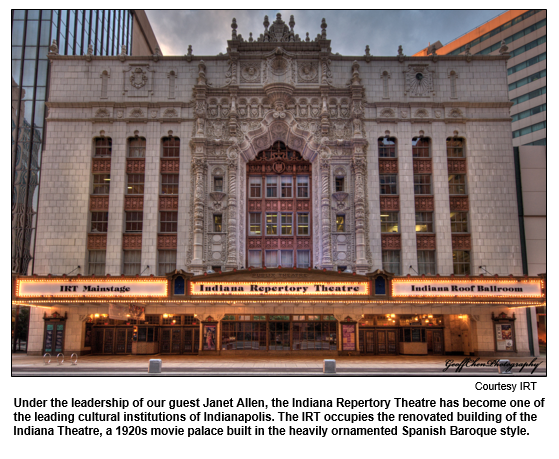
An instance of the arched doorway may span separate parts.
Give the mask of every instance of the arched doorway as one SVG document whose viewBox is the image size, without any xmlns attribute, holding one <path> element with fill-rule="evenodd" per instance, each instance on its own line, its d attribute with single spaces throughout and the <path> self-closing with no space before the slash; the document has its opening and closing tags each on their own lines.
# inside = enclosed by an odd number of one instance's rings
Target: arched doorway
<svg viewBox="0 0 559 459">
<path fill-rule="evenodd" d="M 282 141 L 277 141 L 270 148 L 260 151 L 253 160 L 247 163 L 247 245 L 246 266 L 257 268 L 297 267 L 302 268 L 312 267 L 312 189 L 311 185 L 312 171 L 312 164 L 303 158 L 299 152 L 287 147 Z"/>
</svg>

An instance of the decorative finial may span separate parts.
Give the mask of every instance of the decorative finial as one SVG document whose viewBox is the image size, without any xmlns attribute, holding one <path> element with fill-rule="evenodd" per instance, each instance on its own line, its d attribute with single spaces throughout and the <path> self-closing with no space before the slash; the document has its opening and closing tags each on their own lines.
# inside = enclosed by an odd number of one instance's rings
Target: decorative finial
<svg viewBox="0 0 559 459">
<path fill-rule="evenodd" d="M 501 43 L 501 48 L 499 50 L 499 54 L 501 54 L 502 55 L 507 53 L 508 51 L 508 47 L 506 45 L 505 40 L 502 40 Z"/>
<path fill-rule="evenodd" d="M 193 54 L 193 50 L 192 45 L 189 45 L 188 48 L 188 54 L 186 55 L 192 56 Z"/>
<path fill-rule="evenodd" d="M 292 15 L 290 16 L 290 20 L 289 24 L 291 29 L 291 31 L 293 31 L 295 24 L 294 15 Z"/>
<path fill-rule="evenodd" d="M 309 32 L 306 32 L 306 40 L 304 41 L 309 42 L 310 42 Z"/>
<path fill-rule="evenodd" d="M 326 32 L 327 24 L 325 18 L 323 18 L 321 23 L 322 35 L 321 37 L 322 39 L 326 39 Z"/>
<path fill-rule="evenodd" d="M 366 56 L 370 56 L 370 49 L 369 45 L 366 45 L 365 50 L 365 54 Z"/>
<path fill-rule="evenodd" d="M 53 39 L 52 43 L 49 47 L 49 52 L 52 54 L 58 54 L 58 48 L 57 41 Z"/>
<path fill-rule="evenodd" d="M 268 31 L 269 23 L 270 25 L 269 20 L 267 14 L 264 18 L 264 20 L 263 24 L 265 27 L 265 31 Z"/>
<path fill-rule="evenodd" d="M 236 18 L 233 18 L 232 21 L 231 25 L 232 31 L 232 39 L 236 39 L 237 38 L 237 34 L 236 30 L 238 26 L 237 25 Z"/>
<path fill-rule="evenodd" d="M 252 36 L 252 32 L 250 32 L 249 35 L 249 39 L 248 41 L 252 43 L 254 40 Z"/>
<path fill-rule="evenodd" d="M 121 47 L 121 51 L 120 55 L 123 56 L 125 56 L 127 53 L 127 49 L 125 45 L 122 45 Z"/>
<path fill-rule="evenodd" d="M 403 49 L 402 45 L 399 45 L 398 48 L 398 56 L 403 56 Z"/>
<path fill-rule="evenodd" d="M 276 18 L 277 21 L 279 22 L 283 21 L 281 19 L 281 13 L 277 13 Z"/>
<path fill-rule="evenodd" d="M 87 54 L 88 56 L 92 56 L 93 54 L 93 45 L 91 44 L 88 45 Z"/>
</svg>

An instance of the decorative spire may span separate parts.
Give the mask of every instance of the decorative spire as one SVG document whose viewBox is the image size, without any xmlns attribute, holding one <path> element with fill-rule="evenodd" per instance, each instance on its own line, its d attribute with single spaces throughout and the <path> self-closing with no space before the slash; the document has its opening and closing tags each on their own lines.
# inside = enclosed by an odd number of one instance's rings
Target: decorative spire
<svg viewBox="0 0 559 459">
<path fill-rule="evenodd" d="M 233 40 L 237 39 L 237 34 L 236 30 L 238 26 L 237 25 L 236 18 L 233 18 L 232 21 L 231 25 L 232 31 L 232 38 Z"/>
<path fill-rule="evenodd" d="M 265 31 L 268 31 L 269 23 L 270 25 L 269 20 L 267 14 L 264 18 L 264 20 L 263 24 L 265 27 Z"/>
<path fill-rule="evenodd" d="M 192 45 L 189 45 L 188 48 L 188 54 L 186 55 L 192 56 L 193 52 L 193 50 Z"/>
<path fill-rule="evenodd" d="M 294 29 L 295 23 L 294 19 L 294 15 L 291 15 L 290 18 L 289 26 L 290 26 L 292 32 Z"/>
<path fill-rule="evenodd" d="M 322 39 L 326 39 L 327 34 L 326 33 L 327 24 L 325 18 L 323 18 L 322 21 L 321 25 L 322 33 L 321 37 Z"/>
</svg>

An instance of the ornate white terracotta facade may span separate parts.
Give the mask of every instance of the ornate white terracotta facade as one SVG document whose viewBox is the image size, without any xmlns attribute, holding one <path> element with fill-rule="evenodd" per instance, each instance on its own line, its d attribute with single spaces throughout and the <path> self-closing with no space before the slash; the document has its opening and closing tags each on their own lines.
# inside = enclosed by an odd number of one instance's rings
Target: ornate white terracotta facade
<svg viewBox="0 0 559 459">
<path fill-rule="evenodd" d="M 383 268 L 382 205 L 378 138 L 397 138 L 397 159 L 399 228 L 397 241 L 402 275 L 417 273 L 419 242 L 416 231 L 416 205 L 412 138 L 429 138 L 431 143 L 433 232 L 436 243 L 436 271 L 442 275 L 453 274 L 453 249 L 469 243 L 471 274 L 521 275 L 522 270 L 505 56 L 448 56 L 408 57 L 401 48 L 392 57 L 371 56 L 368 46 L 362 56 L 333 55 L 324 20 L 317 38 L 301 38 L 295 33 L 293 17 L 287 25 L 279 15 L 271 25 L 266 17 L 264 33 L 257 39 L 243 39 L 233 19 L 231 40 L 227 41 L 227 53 L 214 56 L 160 56 L 79 57 L 51 55 L 50 102 L 42 170 L 35 263 L 35 272 L 40 275 L 68 273 L 79 265 L 83 274 L 87 274 L 93 139 L 103 137 L 112 139 L 105 274 L 121 275 L 123 262 L 124 205 L 128 138 L 146 138 L 141 261 L 142 275 L 157 274 L 161 139 L 170 135 L 180 139 L 176 244 L 176 268 L 198 275 L 217 265 L 227 272 L 247 266 L 247 163 L 279 140 L 312 164 L 312 266 L 329 270 L 346 269 L 362 275 Z M 462 138 L 466 146 L 469 230 L 466 243 L 451 233 L 447 138 Z M 448 314 L 483 314 L 485 328 L 490 329 L 489 313 L 473 306 L 463 310 L 451 305 L 430 307 L 428 312 Z M 527 350 L 526 327 L 519 324 L 519 349 Z M 491 349 L 493 338 L 480 332 L 480 349 Z M 214 226 L 213 215 L 218 211 L 223 218 L 218 232 Z M 214 177 L 223 177 L 223 190 L 214 190 Z M 343 231 L 335 223 L 339 213 L 346 217 Z M 214 318 L 229 312 L 222 305 L 213 312 Z M 376 304 L 368 313 L 391 312 Z M 336 190 L 336 178 L 344 178 L 344 190 Z M 356 318 L 366 311 L 360 307 L 350 309 Z M 400 307 L 402 313 L 416 312 L 416 306 Z M 148 314 L 163 310 L 149 305 Z M 335 307 L 341 318 L 347 313 Z"/>
</svg>

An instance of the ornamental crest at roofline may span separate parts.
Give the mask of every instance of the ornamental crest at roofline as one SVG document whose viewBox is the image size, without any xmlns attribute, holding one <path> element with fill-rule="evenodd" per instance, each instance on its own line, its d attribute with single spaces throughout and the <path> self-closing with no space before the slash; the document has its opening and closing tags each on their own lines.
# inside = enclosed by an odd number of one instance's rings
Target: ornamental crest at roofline
<svg viewBox="0 0 559 459">
<path fill-rule="evenodd" d="M 295 34 L 293 29 L 295 25 L 294 16 L 290 16 L 289 28 L 287 25 L 281 18 L 281 14 L 277 12 L 276 19 L 268 29 L 269 23 L 268 16 L 265 16 L 264 23 L 265 29 L 264 33 L 259 37 L 257 41 L 266 42 L 300 42 L 301 40 L 298 35 Z"/>
</svg>

